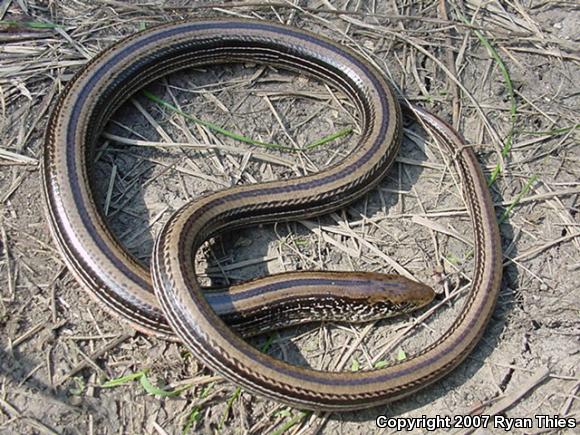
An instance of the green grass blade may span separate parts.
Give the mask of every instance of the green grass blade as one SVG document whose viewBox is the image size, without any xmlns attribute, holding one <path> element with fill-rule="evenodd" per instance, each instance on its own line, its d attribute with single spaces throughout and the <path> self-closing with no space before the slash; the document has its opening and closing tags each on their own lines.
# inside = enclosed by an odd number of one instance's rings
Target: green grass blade
<svg viewBox="0 0 580 435">
<path fill-rule="evenodd" d="M 205 127 L 211 130 L 219 133 L 236 140 L 265 148 L 276 149 L 286 151 L 295 152 L 293 148 L 277 144 L 261 142 L 231 131 L 225 129 L 213 123 L 196 118 L 182 111 L 176 107 L 147 91 L 143 91 L 145 96 L 156 103 L 184 117 L 189 120 Z"/>
<path fill-rule="evenodd" d="M 238 399 L 242 392 L 242 387 L 237 387 L 232 395 L 228 399 L 226 404 L 226 408 L 220 417 L 220 421 L 218 425 L 218 429 L 222 428 L 225 421 L 234 402 Z M 266 352 L 271 345 L 276 335 L 277 334 L 270 334 L 268 338 L 264 344 L 260 348 L 261 352 Z"/>
<path fill-rule="evenodd" d="M 353 131 L 353 127 L 347 127 L 332 134 L 325 136 L 320 139 L 313 142 L 309 144 L 304 147 L 305 150 L 309 150 L 318 147 L 327 143 L 343 137 L 349 134 Z"/>
<path fill-rule="evenodd" d="M 533 131 L 525 130 L 521 131 L 522 134 L 536 136 L 556 136 L 564 134 L 569 132 L 573 130 L 580 130 L 580 124 L 575 124 L 574 126 L 568 127 L 559 128 L 545 131 Z"/>
<path fill-rule="evenodd" d="M 237 387 L 234 392 L 228 399 L 226 403 L 226 407 L 220 418 L 220 420 L 218 424 L 218 430 L 221 430 L 227 418 L 234 403 L 240 396 L 242 391 L 241 387 Z"/>
<path fill-rule="evenodd" d="M 502 157 L 506 157 L 511 150 L 513 143 L 517 113 L 517 107 L 513 85 L 509 71 L 502 59 L 494 47 L 482 33 L 475 29 L 471 29 L 479 39 L 481 44 L 485 47 L 492 58 L 496 63 L 502 75 L 509 98 L 510 102 L 510 126 L 508 134 L 502 148 L 501 153 Z M 492 173 L 488 181 L 488 186 L 492 185 L 500 174 L 502 169 L 498 163 Z M 467 24 L 471 24 L 467 18 L 459 13 L 460 18 Z"/>
<path fill-rule="evenodd" d="M 187 419 L 182 429 L 182 434 L 188 434 L 191 430 L 193 428 L 194 424 L 201 420 L 202 416 L 201 412 L 203 408 L 196 406 L 195 405 L 187 418 Z"/>
<path fill-rule="evenodd" d="M 187 434 L 193 427 L 195 423 L 201 420 L 202 416 L 201 412 L 203 408 L 200 406 L 194 406 L 182 428 L 182 434 Z M 209 393 L 215 384 L 212 382 L 205 387 L 201 392 L 199 396 L 201 400 L 202 399 L 208 396 Z"/>
<path fill-rule="evenodd" d="M 534 174 L 526 183 L 521 191 L 514 199 L 507 209 L 505 209 L 499 219 L 499 224 L 503 223 L 509 216 L 514 207 L 518 204 L 523 196 L 528 193 L 532 185 L 537 181 L 538 177 Z"/>
<path fill-rule="evenodd" d="M 50 29 L 63 28 L 63 26 L 49 22 L 29 21 L 6 20 L 4 21 L 0 21 L 0 26 L 19 28 L 38 29 Z"/>
<path fill-rule="evenodd" d="M 148 394 L 161 397 L 174 397 L 180 394 L 184 389 L 184 388 L 168 391 L 160 388 L 152 384 L 146 374 L 143 374 L 139 379 L 142 386 Z"/>
<path fill-rule="evenodd" d="M 146 392 L 152 395 L 164 397 L 173 397 L 178 395 L 190 388 L 190 384 L 177 389 L 169 391 L 157 387 L 152 384 L 147 376 L 148 368 L 134 373 L 110 380 L 100 385 L 103 388 L 112 388 L 125 385 L 137 380 L 139 381 Z"/>
<path fill-rule="evenodd" d="M 129 384 L 135 380 L 139 379 L 146 374 L 147 370 L 142 370 L 137 372 L 127 375 L 112 379 L 101 384 L 101 388 L 111 388 Z"/>
<path fill-rule="evenodd" d="M 287 431 L 294 426 L 298 424 L 304 420 L 308 416 L 313 413 L 310 411 L 301 411 L 296 414 L 279 428 L 277 430 L 273 431 L 271 435 L 281 435 Z"/>
<path fill-rule="evenodd" d="M 261 147 L 271 149 L 275 149 L 288 152 L 298 152 L 295 148 L 273 143 L 269 143 L 258 141 L 243 135 L 233 132 L 213 123 L 199 119 L 186 113 L 164 100 L 147 91 L 143 91 L 145 96 L 152 101 L 182 116 L 191 121 L 223 135 L 242 142 Z M 303 150 L 309 150 L 320 146 L 345 136 L 351 133 L 354 128 L 348 127 L 323 137 L 305 146 Z"/>
</svg>

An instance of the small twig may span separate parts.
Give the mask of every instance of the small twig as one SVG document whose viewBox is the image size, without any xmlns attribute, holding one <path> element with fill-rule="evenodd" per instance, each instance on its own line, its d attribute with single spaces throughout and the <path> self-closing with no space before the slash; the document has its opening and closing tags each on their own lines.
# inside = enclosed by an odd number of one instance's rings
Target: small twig
<svg viewBox="0 0 580 435">
<path fill-rule="evenodd" d="M 91 366 L 91 362 L 97 359 L 109 351 L 115 348 L 122 343 L 128 339 L 133 337 L 134 333 L 129 334 L 123 334 L 112 340 L 104 346 L 91 354 L 85 359 L 70 370 L 70 371 L 55 382 L 55 386 L 59 386 L 61 385 L 73 376 L 84 369 Z"/>
<path fill-rule="evenodd" d="M 17 419 L 26 424 L 32 428 L 40 433 L 52 435 L 59 435 L 57 432 L 47 426 L 36 419 L 24 415 L 16 408 L 4 399 L 0 398 L 0 405 L 12 418 Z"/>
</svg>

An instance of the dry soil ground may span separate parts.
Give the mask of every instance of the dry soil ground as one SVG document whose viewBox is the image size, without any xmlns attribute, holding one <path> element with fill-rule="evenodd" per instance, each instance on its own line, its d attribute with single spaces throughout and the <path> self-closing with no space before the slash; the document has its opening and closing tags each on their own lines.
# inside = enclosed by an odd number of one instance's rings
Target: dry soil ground
<svg viewBox="0 0 580 435">
<path fill-rule="evenodd" d="M 498 414 L 509 418 L 530 418 L 543 414 L 579 419 L 580 211 L 579 85 L 579 8 L 575 2 L 531 0 L 467 1 L 304 1 L 215 3 L 168 1 L 67 0 L 63 1 L 3 0 L 0 7 L 0 433 L 18 433 L 373 433 L 377 415 L 401 418 Z M 48 114 L 69 78 L 100 50 L 140 29 L 185 17 L 252 17 L 279 22 L 320 33 L 355 49 L 383 71 L 403 96 L 451 121 L 472 145 L 490 183 L 502 234 L 504 277 L 498 305 L 483 340 L 466 362 L 441 382 L 403 401 L 362 412 L 311 415 L 240 391 L 204 367 L 183 346 L 142 335 L 103 310 L 74 280 L 63 264 L 47 229 L 39 169 Z M 336 90 L 293 72 L 247 64 L 180 72 L 150 85 L 146 90 L 173 106 L 161 105 L 139 92 L 114 115 L 100 140 L 92 174 L 95 198 L 116 235 L 138 259 L 147 265 L 156 231 L 177 207 L 202 193 L 244 183 L 298 176 L 320 170 L 343 158 L 359 135 L 358 116 L 350 102 Z M 402 266 L 419 280 L 432 284 L 440 295 L 431 309 L 399 319 L 359 326 L 328 324 L 305 326 L 253 340 L 258 347 L 268 341 L 267 353 L 292 362 L 330 370 L 364 370 L 407 357 L 437 338 L 453 320 L 469 287 L 473 264 L 472 227 L 465 208 L 460 182 L 447 154 L 415 125 L 407 124 L 405 144 L 390 174 L 378 188 L 345 210 L 319 219 L 247 229 L 212 240 L 196 257 L 207 283 L 221 285 L 280 271 L 302 269 L 391 271 Z M 195 123 L 192 116 L 260 141 L 279 143 L 302 151 L 273 151 L 241 143 Z M 305 146 L 347 128 L 353 132 L 310 150 Z M 558 432 L 537 426 L 516 433 Z M 117 379 L 119 386 L 104 388 L 105 382 Z M 489 425 L 487 432 L 506 433 Z"/>
</svg>

